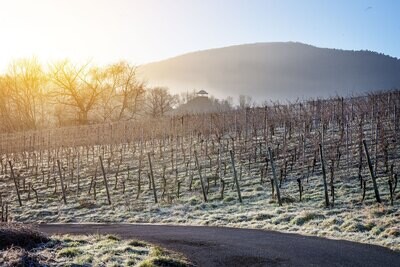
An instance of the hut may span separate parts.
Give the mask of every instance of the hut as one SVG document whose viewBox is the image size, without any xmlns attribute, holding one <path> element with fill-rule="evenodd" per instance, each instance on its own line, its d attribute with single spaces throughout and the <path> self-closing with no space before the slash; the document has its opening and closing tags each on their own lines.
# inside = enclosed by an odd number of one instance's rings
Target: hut
<svg viewBox="0 0 400 267">
<path fill-rule="evenodd" d="M 201 91 L 197 92 L 197 96 L 200 97 L 208 97 L 208 93 L 204 90 L 199 90 Z"/>
</svg>

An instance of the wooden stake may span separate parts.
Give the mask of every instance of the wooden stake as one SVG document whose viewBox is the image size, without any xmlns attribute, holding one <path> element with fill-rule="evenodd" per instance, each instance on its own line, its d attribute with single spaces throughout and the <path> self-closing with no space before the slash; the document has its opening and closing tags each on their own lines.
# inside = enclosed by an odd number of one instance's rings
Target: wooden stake
<svg viewBox="0 0 400 267">
<path fill-rule="evenodd" d="M 157 195 L 156 192 L 156 188 L 154 178 L 152 165 L 151 160 L 150 152 L 148 152 L 148 158 L 150 169 L 151 184 L 152 183 L 154 197 L 155 203 L 158 203 Z"/>
<path fill-rule="evenodd" d="M 230 150 L 231 161 L 233 170 L 234 178 L 236 184 L 236 188 L 237 190 L 238 196 L 240 203 L 242 203 L 242 199 L 241 195 L 240 188 L 238 180 L 236 168 L 235 169 L 234 155 L 232 150 Z"/>
<path fill-rule="evenodd" d="M 197 151 L 195 149 L 194 153 L 197 166 L 199 174 L 200 181 L 202 189 L 203 197 L 205 202 L 207 202 L 207 196 L 205 190 L 203 181 L 201 172 L 201 168 L 198 161 Z"/>
<path fill-rule="evenodd" d="M 325 197 L 326 207 L 329 207 L 329 199 L 327 186 L 326 175 L 325 165 L 323 153 L 323 149 L 321 144 L 319 144 L 319 148 L 320 152 L 321 162 L 323 177 L 324 187 Z"/>
<path fill-rule="evenodd" d="M 371 162 L 370 157 L 368 150 L 367 145 L 365 140 L 363 140 L 363 142 L 365 153 L 367 158 L 367 162 L 369 167 L 370 173 L 373 183 L 376 200 L 379 203 L 381 203 L 381 201 L 378 188 L 376 181 L 376 176 L 375 178 L 373 166 Z"/>
<path fill-rule="evenodd" d="M 9 164 L 10 168 L 12 177 L 13 179 L 17 194 L 19 205 L 22 206 L 22 203 L 20 195 L 18 186 L 15 175 L 14 174 L 13 167 L 10 159 Z"/>
<path fill-rule="evenodd" d="M 273 175 L 274 182 L 276 189 L 277 195 L 279 206 L 283 205 L 282 204 L 280 194 L 279 187 L 276 174 L 275 167 L 274 163 L 273 158 L 272 152 L 270 147 L 268 147 L 268 150 L 271 163 L 271 167 Z"/>
<path fill-rule="evenodd" d="M 63 177 L 61 169 L 61 165 L 59 160 L 57 160 L 58 167 L 60 179 L 62 192 L 64 204 L 66 205 L 67 204 L 65 192 Z"/>
<path fill-rule="evenodd" d="M 107 195 L 108 203 L 110 205 L 111 205 L 111 201 L 109 192 L 107 179 L 103 163 L 102 156 L 99 156 L 99 158 L 102 170 L 104 181 L 105 186 Z"/>
</svg>

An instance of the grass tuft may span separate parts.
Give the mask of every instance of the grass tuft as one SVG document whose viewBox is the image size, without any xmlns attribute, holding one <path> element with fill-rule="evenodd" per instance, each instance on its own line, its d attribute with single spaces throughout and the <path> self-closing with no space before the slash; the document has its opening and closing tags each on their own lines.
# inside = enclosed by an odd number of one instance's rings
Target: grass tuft
<svg viewBox="0 0 400 267">
<path fill-rule="evenodd" d="M 321 214 L 310 212 L 302 212 L 294 218 L 292 219 L 290 223 L 295 225 L 299 225 L 299 226 L 303 225 L 308 222 L 312 220 L 319 219 L 323 219 L 326 217 Z"/>
<path fill-rule="evenodd" d="M 136 240 L 132 240 L 129 242 L 128 243 L 129 246 L 140 247 L 146 247 L 147 245 L 145 242 Z"/>
<path fill-rule="evenodd" d="M 83 253 L 83 251 L 77 248 L 73 247 L 62 248 L 58 253 L 58 256 L 63 257 L 73 258 Z"/>
<path fill-rule="evenodd" d="M 107 235 L 107 239 L 115 241 L 120 241 L 120 238 L 118 236 L 112 235 Z"/>
</svg>

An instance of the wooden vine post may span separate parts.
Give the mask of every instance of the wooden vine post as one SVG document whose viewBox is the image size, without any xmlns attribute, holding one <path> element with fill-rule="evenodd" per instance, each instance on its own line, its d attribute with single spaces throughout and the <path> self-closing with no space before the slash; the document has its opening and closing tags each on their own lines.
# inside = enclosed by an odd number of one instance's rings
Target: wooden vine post
<svg viewBox="0 0 400 267">
<path fill-rule="evenodd" d="M 136 199 L 140 199 L 139 198 L 141 191 L 141 171 L 142 165 L 141 167 L 142 163 L 142 153 L 141 151 L 139 158 L 138 176 L 138 190 Z"/>
<path fill-rule="evenodd" d="M 280 207 L 282 204 L 280 194 L 279 186 L 277 178 L 276 173 L 275 167 L 273 159 L 272 151 L 270 147 L 268 147 L 269 156 L 270 158 L 271 166 L 274 182 L 276 189 L 277 196 L 279 205 Z"/>
<path fill-rule="evenodd" d="M 365 153 L 367 158 L 367 162 L 369 167 L 370 173 L 373 183 L 376 200 L 379 203 L 381 203 L 381 201 L 378 188 L 376 181 L 376 177 L 375 176 L 373 167 L 371 162 L 370 157 L 367 146 L 366 141 L 367 140 L 363 140 L 363 142 Z"/>
<path fill-rule="evenodd" d="M 220 148 L 218 150 L 218 174 L 220 181 L 220 187 L 221 201 L 223 198 L 225 186 L 225 182 L 222 177 L 224 176 L 222 176 L 221 159 L 221 152 L 222 148 L 220 143 Z"/>
<path fill-rule="evenodd" d="M 102 156 L 99 156 L 99 158 L 102 170 L 104 181 L 105 186 L 107 195 L 108 203 L 110 205 L 111 205 L 111 201 L 109 192 L 107 179 L 103 163 Z"/>
<path fill-rule="evenodd" d="M 156 188 L 154 178 L 153 170 L 151 160 L 150 152 L 148 152 L 148 158 L 150 170 L 151 181 L 153 190 L 154 197 L 155 203 L 159 203 L 158 202 L 156 191 Z"/>
<path fill-rule="evenodd" d="M 20 195 L 18 186 L 15 175 L 13 169 L 13 167 L 10 159 L 9 164 L 10 168 L 12 177 L 13 179 L 17 194 L 19 205 L 22 206 L 22 203 Z"/>
<path fill-rule="evenodd" d="M 234 155 L 232 150 L 230 150 L 231 161 L 233 170 L 234 178 L 237 190 L 238 196 L 240 203 L 242 203 L 242 199 L 240 189 L 239 183 L 237 175 L 237 172 L 235 166 Z"/>
<path fill-rule="evenodd" d="M 327 186 L 326 175 L 325 164 L 324 160 L 322 144 L 319 144 L 320 156 L 321 160 L 321 164 L 323 176 L 323 180 L 324 186 L 325 197 L 326 207 L 329 207 L 330 203 L 329 204 L 329 199 Z"/>
<path fill-rule="evenodd" d="M 60 161 L 57 159 L 58 170 L 59 172 L 61 186 L 63 199 L 65 205 L 67 204 L 65 192 L 64 182 L 63 180 L 63 176 L 62 174 Z"/>
<path fill-rule="evenodd" d="M 77 194 L 79 194 L 80 186 L 80 155 L 78 151 L 77 160 Z"/>
<path fill-rule="evenodd" d="M 205 202 L 207 202 L 207 197 L 206 192 L 205 190 L 203 181 L 201 172 L 201 168 L 199 164 L 197 153 L 196 149 L 194 152 L 196 163 L 198 169 L 200 181 L 202 189 L 203 197 Z"/>
</svg>

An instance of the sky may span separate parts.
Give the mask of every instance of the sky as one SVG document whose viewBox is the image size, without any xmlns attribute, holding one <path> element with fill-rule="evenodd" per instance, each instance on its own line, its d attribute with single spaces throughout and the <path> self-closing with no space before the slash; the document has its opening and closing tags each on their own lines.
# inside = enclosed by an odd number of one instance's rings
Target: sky
<svg viewBox="0 0 400 267">
<path fill-rule="evenodd" d="M 357 50 L 366 49 L 375 51 L 400 58 L 400 1 L 378 0 L 342 0 L 331 1 L 325 0 L 258 0 L 91 0 L 0 0 L 0 70 L 4 71 L 9 63 L 19 58 L 36 57 L 44 64 L 67 58 L 77 62 L 91 61 L 102 65 L 124 60 L 137 65 L 160 60 L 189 52 L 246 43 L 286 41 L 295 41 L 323 47 Z"/>
</svg>

